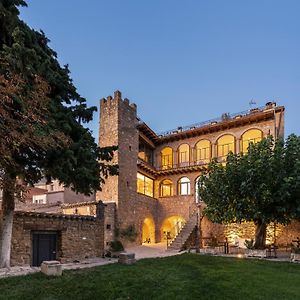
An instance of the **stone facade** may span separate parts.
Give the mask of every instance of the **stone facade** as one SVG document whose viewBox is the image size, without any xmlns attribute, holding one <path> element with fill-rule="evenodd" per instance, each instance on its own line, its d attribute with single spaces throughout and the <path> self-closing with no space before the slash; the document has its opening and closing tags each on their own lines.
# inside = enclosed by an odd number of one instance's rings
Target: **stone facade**
<svg viewBox="0 0 300 300">
<path fill-rule="evenodd" d="M 228 134 L 234 137 L 234 150 L 237 154 L 242 151 L 242 139 L 244 134 L 252 129 L 259 130 L 262 138 L 271 135 L 275 137 L 283 136 L 284 130 L 284 107 L 278 106 L 273 102 L 267 103 L 265 107 L 252 110 L 217 120 L 187 127 L 181 127 L 163 134 L 157 134 L 137 117 L 137 107 L 127 99 L 122 99 L 120 91 L 116 91 L 114 95 L 100 100 L 100 120 L 99 143 L 100 147 L 119 145 L 113 162 L 119 164 L 119 176 L 108 178 L 101 192 L 97 193 L 96 199 L 105 202 L 114 202 L 116 206 L 115 217 L 115 228 L 120 229 L 125 229 L 129 226 L 133 226 L 137 234 L 135 243 L 139 244 L 143 242 L 159 242 L 164 240 L 165 229 L 164 225 L 169 219 L 168 229 L 173 225 L 186 223 L 197 208 L 196 193 L 196 180 L 206 170 L 207 164 L 195 162 L 196 152 L 196 143 L 202 140 L 208 140 L 210 144 L 211 159 L 218 157 L 218 141 L 220 137 Z M 213 224 L 204 218 L 202 222 L 202 237 L 215 236 L 220 239 L 225 238 L 224 226 Z M 137 192 L 137 172 L 153 180 L 153 196 L 148 196 Z M 162 198 L 160 191 L 162 183 L 166 178 L 173 182 L 173 195 Z M 162 150 L 166 147 L 172 148 L 172 165 L 166 168 L 162 167 Z M 177 182 L 183 177 L 187 177 L 190 182 L 190 192 L 186 195 L 180 195 Z M 189 147 L 188 155 L 189 159 L 188 163 L 180 164 L 179 159 L 179 146 L 186 143 Z M 148 154 L 147 159 L 139 155 L 143 147 L 143 155 Z M 129 243 L 125 238 L 124 241 L 125 245 Z M 145 238 L 146 230 L 149 238 Z"/>
<path fill-rule="evenodd" d="M 22 265 L 32 265 L 33 256 L 33 233 L 56 233 L 58 238 L 57 241 L 57 250 L 56 259 L 63 263 L 83 260 L 87 258 L 99 257 L 103 255 L 104 251 L 103 245 L 104 243 L 104 226 L 103 207 L 101 207 L 102 213 L 98 213 L 97 217 L 54 214 L 26 212 L 15 212 L 14 217 L 12 240 L 11 261 L 11 266 Z"/>
</svg>

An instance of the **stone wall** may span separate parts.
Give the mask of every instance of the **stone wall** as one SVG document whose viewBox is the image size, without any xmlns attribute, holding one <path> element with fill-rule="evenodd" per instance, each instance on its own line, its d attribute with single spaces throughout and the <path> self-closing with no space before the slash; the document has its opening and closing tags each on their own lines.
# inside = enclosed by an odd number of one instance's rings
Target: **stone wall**
<svg viewBox="0 0 300 300">
<path fill-rule="evenodd" d="M 89 258 L 102 256 L 103 252 L 104 236 L 104 218 L 83 216 L 66 215 L 28 212 L 15 212 L 14 217 L 12 240 L 11 265 L 30 265 L 32 262 L 32 234 L 35 232 L 56 232 L 58 237 L 57 246 L 57 259 L 63 263 Z"/>
<path fill-rule="evenodd" d="M 104 249 L 107 250 L 110 248 L 110 242 L 114 240 L 115 240 L 116 220 L 116 205 L 115 201 L 110 203 L 106 202 L 104 208 Z"/>
<path fill-rule="evenodd" d="M 92 216 L 96 216 L 96 208 L 97 202 L 95 201 L 89 201 L 87 202 L 83 202 L 68 204 L 63 204 L 61 205 L 62 211 L 63 214 L 74 215 Z"/>
<path fill-rule="evenodd" d="M 289 225 L 282 227 L 282 226 L 278 228 L 277 237 L 277 243 L 282 245 L 289 244 L 298 237 L 300 238 L 300 222 L 294 221 L 289 224 Z"/>
<path fill-rule="evenodd" d="M 123 203 L 119 208 L 117 212 L 118 218 L 118 223 L 119 227 L 125 229 L 129 226 L 134 226 L 135 230 L 137 234 L 136 239 L 134 243 L 138 244 L 142 244 L 142 230 L 144 222 L 146 218 L 153 220 L 156 225 L 157 221 L 158 203 L 157 199 L 140 194 L 136 193 L 135 197 L 132 198 Z M 155 241 L 158 242 L 160 241 L 159 231 L 156 226 L 155 231 Z M 132 243 L 126 238 L 121 240 L 125 246 L 129 245 Z"/>
<path fill-rule="evenodd" d="M 294 221 L 288 225 L 284 226 L 285 225 L 271 223 L 267 229 L 267 234 L 266 238 L 267 244 L 275 243 L 278 245 L 290 245 L 293 240 L 300 236 L 300 222 Z M 248 240 L 255 239 L 255 227 L 254 223 L 250 222 L 244 222 L 246 223 L 238 224 L 234 223 L 227 225 L 223 226 L 224 230 L 224 236 L 227 237 L 230 244 L 233 244 L 238 241 L 240 242 L 243 248 L 244 240 Z"/>
<path fill-rule="evenodd" d="M 119 112 L 122 101 L 119 96 L 119 93 L 115 93 L 114 98 L 110 96 L 100 99 L 100 111 L 99 134 L 99 143 L 98 143 L 100 147 L 107 147 L 115 145 L 118 146 L 119 144 L 119 120 L 120 116 Z M 102 186 L 102 190 L 97 192 L 96 199 L 100 199 L 104 201 L 113 201 L 117 203 L 119 194 L 118 193 L 119 178 L 116 176 L 110 176 L 105 180 L 105 184 Z M 113 159 L 111 162 L 113 165 L 119 163 L 119 150 L 114 153 Z"/>
</svg>

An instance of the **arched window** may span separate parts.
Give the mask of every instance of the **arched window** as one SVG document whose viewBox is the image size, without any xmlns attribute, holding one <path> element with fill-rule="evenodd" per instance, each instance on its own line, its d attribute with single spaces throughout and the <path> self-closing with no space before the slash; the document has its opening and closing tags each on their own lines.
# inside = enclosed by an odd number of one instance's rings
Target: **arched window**
<svg viewBox="0 0 300 300">
<path fill-rule="evenodd" d="M 179 167 L 186 166 L 190 165 L 189 164 L 190 158 L 190 146 L 187 144 L 183 144 L 179 146 L 178 151 L 178 163 Z"/>
<path fill-rule="evenodd" d="M 179 179 L 178 184 L 178 194 L 181 195 L 189 195 L 190 193 L 190 181 L 188 177 L 181 177 L 183 178 Z"/>
<path fill-rule="evenodd" d="M 173 149 L 170 147 L 166 147 L 162 149 L 161 154 L 161 165 L 162 169 L 169 169 L 173 167 Z"/>
<path fill-rule="evenodd" d="M 224 135 L 218 139 L 217 144 L 217 154 L 218 158 L 225 159 L 227 159 L 226 158 L 230 151 L 231 152 L 235 153 L 235 137 L 232 135 L 226 134 L 228 135 Z"/>
<path fill-rule="evenodd" d="M 207 163 L 210 161 L 211 157 L 211 144 L 209 140 L 202 140 L 198 142 L 195 147 L 195 159 L 197 164 L 206 163 Z"/>
<path fill-rule="evenodd" d="M 261 130 L 257 129 L 251 129 L 247 131 L 242 135 L 241 144 L 241 151 L 242 153 L 246 153 L 248 152 L 249 144 L 254 143 L 256 143 L 262 140 L 263 136 L 263 134 Z"/>
<path fill-rule="evenodd" d="M 172 196 L 173 194 L 173 184 L 171 180 L 167 179 L 166 179 L 162 181 L 160 187 L 160 196 L 163 197 Z"/>
</svg>

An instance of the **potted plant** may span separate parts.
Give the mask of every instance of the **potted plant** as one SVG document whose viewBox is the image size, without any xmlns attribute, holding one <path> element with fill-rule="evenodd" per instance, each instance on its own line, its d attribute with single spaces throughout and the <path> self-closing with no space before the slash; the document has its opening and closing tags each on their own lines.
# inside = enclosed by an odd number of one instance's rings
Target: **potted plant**
<svg viewBox="0 0 300 300">
<path fill-rule="evenodd" d="M 111 241 L 110 244 L 109 252 L 111 257 L 116 258 L 118 258 L 121 252 L 125 251 L 124 250 L 123 244 L 118 240 L 113 240 L 115 241 Z"/>
<path fill-rule="evenodd" d="M 247 249 L 246 248 L 246 253 L 245 253 L 247 257 L 256 257 L 265 258 L 266 256 L 266 250 L 264 249 L 255 249 L 255 244 L 253 239 L 249 240 L 245 240 L 244 245 L 245 245 Z"/>
</svg>

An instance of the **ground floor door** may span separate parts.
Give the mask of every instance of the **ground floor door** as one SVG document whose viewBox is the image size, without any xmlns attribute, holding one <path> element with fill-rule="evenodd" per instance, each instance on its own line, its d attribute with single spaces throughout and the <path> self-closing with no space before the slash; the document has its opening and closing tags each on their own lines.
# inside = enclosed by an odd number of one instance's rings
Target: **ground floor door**
<svg viewBox="0 0 300 300">
<path fill-rule="evenodd" d="M 57 232 L 33 232 L 32 235 L 32 265 L 35 266 L 40 266 L 43 261 L 56 260 L 57 246 Z"/>
</svg>

